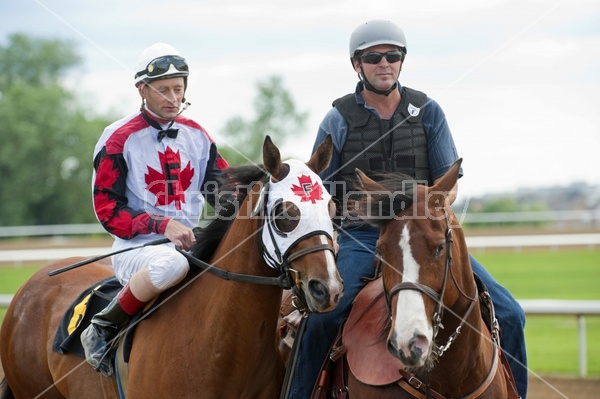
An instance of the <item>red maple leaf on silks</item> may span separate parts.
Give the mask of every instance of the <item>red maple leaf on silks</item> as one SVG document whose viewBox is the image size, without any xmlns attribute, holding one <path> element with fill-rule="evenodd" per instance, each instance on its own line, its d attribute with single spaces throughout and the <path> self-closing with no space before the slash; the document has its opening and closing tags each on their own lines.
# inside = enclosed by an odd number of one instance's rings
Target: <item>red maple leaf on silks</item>
<svg viewBox="0 0 600 399">
<path fill-rule="evenodd" d="M 322 200 L 323 188 L 319 183 L 313 183 L 310 176 L 302 175 L 298 177 L 299 185 L 292 185 L 292 192 L 301 198 L 301 202 L 305 202 L 309 201 L 314 204 L 315 204 L 317 200 Z"/>
<path fill-rule="evenodd" d="M 164 153 L 158 153 L 162 171 L 158 171 L 148 166 L 148 173 L 145 174 L 146 189 L 155 195 L 157 199 L 155 206 L 163 206 L 175 202 L 175 206 L 177 210 L 181 210 L 181 203 L 185 203 L 185 190 L 190 186 L 194 171 L 189 162 L 182 171 L 181 166 L 180 151 L 175 152 L 168 146 Z"/>
</svg>

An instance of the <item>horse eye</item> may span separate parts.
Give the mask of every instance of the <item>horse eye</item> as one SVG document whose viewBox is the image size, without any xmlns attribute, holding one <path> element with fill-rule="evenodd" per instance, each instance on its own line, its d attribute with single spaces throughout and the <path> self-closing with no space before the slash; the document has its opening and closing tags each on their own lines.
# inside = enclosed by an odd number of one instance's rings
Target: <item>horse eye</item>
<svg viewBox="0 0 600 399">
<path fill-rule="evenodd" d="M 282 202 L 275 207 L 273 213 L 273 218 L 276 228 L 280 231 L 284 233 L 289 233 L 295 229 L 298 225 L 300 220 L 300 211 L 297 206 L 290 202 Z"/>
<path fill-rule="evenodd" d="M 435 255 L 436 259 L 438 257 L 444 252 L 445 248 L 445 243 L 441 243 L 443 244 L 438 244 L 440 245 L 436 248 Z"/>
</svg>

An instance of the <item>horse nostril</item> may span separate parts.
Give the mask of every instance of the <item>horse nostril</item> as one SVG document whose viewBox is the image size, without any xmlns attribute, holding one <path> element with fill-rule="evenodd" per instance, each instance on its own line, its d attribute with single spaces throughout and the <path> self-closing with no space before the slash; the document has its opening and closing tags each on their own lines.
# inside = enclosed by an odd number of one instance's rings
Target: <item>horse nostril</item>
<svg viewBox="0 0 600 399">
<path fill-rule="evenodd" d="M 393 334 L 387 341 L 387 346 L 388 350 L 394 357 L 399 358 L 400 358 L 401 354 L 395 343 L 396 343 L 395 338 L 395 334 Z"/>
<path fill-rule="evenodd" d="M 417 346 L 412 346 L 411 349 L 411 356 L 418 359 L 419 358 L 422 356 L 423 352 L 421 348 Z"/>
<path fill-rule="evenodd" d="M 308 285 L 311 295 L 317 300 L 322 301 L 328 297 L 328 291 L 326 286 L 320 282 L 315 280 L 311 280 Z"/>
<path fill-rule="evenodd" d="M 415 332 L 413 336 L 409 342 L 409 348 L 412 356 L 416 358 L 420 358 L 426 351 L 428 347 L 429 343 L 427 337 L 417 332 Z"/>
</svg>

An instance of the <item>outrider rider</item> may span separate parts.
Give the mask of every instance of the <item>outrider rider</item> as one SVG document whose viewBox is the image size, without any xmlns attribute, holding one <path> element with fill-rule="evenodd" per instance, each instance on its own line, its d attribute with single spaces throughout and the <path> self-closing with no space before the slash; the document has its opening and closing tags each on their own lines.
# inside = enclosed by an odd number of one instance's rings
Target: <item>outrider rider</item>
<svg viewBox="0 0 600 399">
<path fill-rule="evenodd" d="M 350 61 L 359 78 L 355 92 L 334 101 L 333 107 L 325 116 L 320 125 L 315 142 L 315 149 L 330 133 L 334 141 L 334 150 L 331 164 L 320 176 L 330 188 L 330 193 L 340 201 L 344 201 L 347 180 L 357 167 L 366 172 L 403 172 L 422 182 L 430 184 L 442 177 L 458 157 L 452 136 L 444 114 L 439 104 L 421 92 L 401 85 L 398 80 L 407 54 L 407 42 L 404 32 L 395 24 L 386 20 L 372 20 L 359 25 L 351 34 L 349 46 Z M 309 398 L 322 364 L 342 322 L 348 316 L 352 302 L 364 285 L 363 278 L 373 278 L 375 246 L 379 235 L 379 229 L 348 217 L 339 230 L 337 267 L 345 283 L 345 294 L 337 308 L 329 313 L 309 315 L 307 321 L 290 390 L 290 398 L 304 399 Z M 527 388 L 527 373 L 524 334 L 524 312 L 514 298 L 471 256 L 472 268 L 489 289 L 503 333 L 501 344 L 505 350 L 521 396 L 525 399 Z"/>
</svg>

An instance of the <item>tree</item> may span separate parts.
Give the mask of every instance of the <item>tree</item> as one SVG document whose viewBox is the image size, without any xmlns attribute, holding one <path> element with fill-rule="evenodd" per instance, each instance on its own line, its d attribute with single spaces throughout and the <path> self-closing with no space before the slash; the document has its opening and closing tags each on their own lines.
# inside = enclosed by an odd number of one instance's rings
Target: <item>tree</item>
<svg viewBox="0 0 600 399">
<path fill-rule="evenodd" d="M 301 112 L 297 110 L 290 94 L 283 86 L 282 78 L 278 76 L 272 76 L 257 83 L 258 93 L 254 101 L 254 108 L 256 115 L 253 120 L 246 120 L 239 115 L 227 121 L 221 135 L 226 139 L 219 142 L 219 150 L 230 165 L 236 165 L 262 162 L 262 146 L 265 136 L 269 135 L 281 147 L 288 138 L 304 132 L 309 112 Z"/>
<path fill-rule="evenodd" d="M 37 39 L 19 34 L 10 35 L 8 45 L 0 48 L 0 119 L 2 123 L 0 130 L 0 211 L 0 225 L 26 225 L 95 222 L 91 201 L 92 152 L 97 138 L 109 121 L 101 118 L 90 118 L 78 105 L 74 94 L 61 85 L 61 80 L 69 70 L 80 63 L 80 58 L 75 52 L 73 43 L 57 40 Z"/>
</svg>

